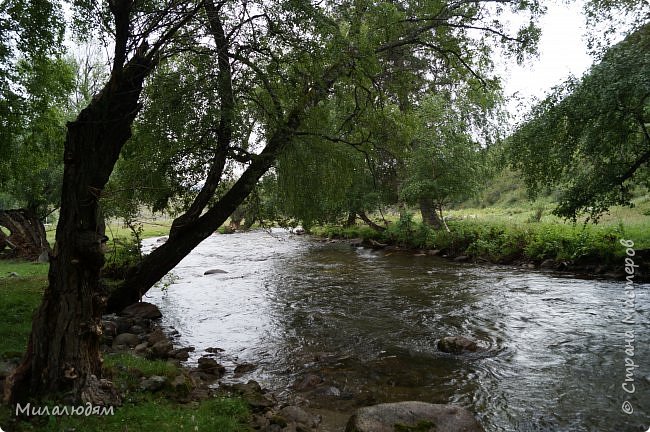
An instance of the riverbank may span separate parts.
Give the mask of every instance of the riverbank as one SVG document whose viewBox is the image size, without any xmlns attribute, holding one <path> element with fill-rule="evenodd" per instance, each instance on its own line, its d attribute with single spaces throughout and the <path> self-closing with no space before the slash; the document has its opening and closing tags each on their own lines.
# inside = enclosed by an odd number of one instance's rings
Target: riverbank
<svg viewBox="0 0 650 432">
<path fill-rule="evenodd" d="M 641 282 L 650 281 L 648 266 L 650 255 L 648 233 L 636 229 L 628 230 L 622 225 L 586 225 L 551 222 L 531 223 L 515 223 L 505 221 L 466 219 L 448 221 L 449 230 L 435 230 L 410 218 L 404 218 L 390 225 L 382 232 L 366 226 L 356 225 L 347 227 L 331 225 L 318 226 L 312 229 L 312 234 L 323 239 L 348 241 L 354 246 L 385 250 L 387 253 L 402 252 L 420 255 L 434 255 L 458 262 L 485 263 L 515 265 L 530 269 L 540 269 L 574 274 L 580 277 L 622 280 L 626 277 L 625 268 L 626 248 L 621 244 L 621 240 L 631 240 L 635 243 L 636 263 L 640 266 L 635 273 L 635 280 Z"/>
<path fill-rule="evenodd" d="M 189 369 L 182 367 L 179 360 L 134 355 L 132 349 L 113 349 L 105 338 L 103 347 L 104 365 L 104 376 L 111 380 L 122 397 L 122 406 L 115 407 L 113 415 L 98 416 L 66 415 L 16 416 L 15 407 L 0 406 L 0 425 L 5 432 L 79 430 L 91 432 L 103 432 L 131 430 L 158 432 L 185 430 L 215 430 L 227 432 L 250 431 L 251 411 L 245 399 L 214 392 Z M 32 313 L 40 302 L 47 279 L 48 265 L 15 261 L 0 261 L 0 388 L 4 383 L 4 379 L 21 359 L 30 331 Z M 170 341 L 150 320 L 140 320 L 138 324 L 143 332 L 137 339 L 156 333 L 164 345 Z M 143 333 L 149 324 L 148 334 Z M 55 405 L 47 403 L 51 410 Z"/>
</svg>

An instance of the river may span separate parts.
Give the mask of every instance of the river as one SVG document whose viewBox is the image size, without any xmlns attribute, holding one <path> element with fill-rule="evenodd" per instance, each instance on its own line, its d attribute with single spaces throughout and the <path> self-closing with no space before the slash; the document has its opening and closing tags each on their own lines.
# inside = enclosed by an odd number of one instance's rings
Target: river
<svg viewBox="0 0 650 432">
<path fill-rule="evenodd" d="M 650 306 L 647 283 L 633 285 L 637 312 L 634 324 L 625 323 L 625 284 L 621 282 L 579 279 L 507 266 L 455 263 L 437 257 L 354 248 L 345 243 L 318 242 L 279 230 L 210 236 L 173 270 L 176 280 L 165 289 L 152 289 L 145 300 L 157 304 L 164 314 L 163 323 L 181 332 L 177 344 L 197 347 L 191 362 L 197 360 L 209 346 L 224 349 L 217 359 L 228 368 L 227 382 L 236 364 L 255 363 L 256 370 L 237 379 L 255 379 L 281 397 L 296 397 L 289 387 L 311 373 L 325 379 L 317 393 L 303 395 L 313 407 L 338 418 L 329 427 L 333 429 L 357 406 L 389 401 L 418 400 L 436 403 L 456 403 L 471 409 L 487 432 L 566 431 L 646 431 L 650 424 Z M 463 335 L 477 339 L 484 350 L 480 353 L 455 356 L 438 351 L 435 341 L 447 335 Z M 626 400 L 634 413 L 625 415 L 621 407 Z M 621 388 L 626 379 L 626 359 L 634 364 L 627 369 L 627 393 Z M 220 269 L 228 273 L 203 275 L 208 269 Z M 156 240 L 149 240 L 146 246 L 155 247 Z"/>
</svg>

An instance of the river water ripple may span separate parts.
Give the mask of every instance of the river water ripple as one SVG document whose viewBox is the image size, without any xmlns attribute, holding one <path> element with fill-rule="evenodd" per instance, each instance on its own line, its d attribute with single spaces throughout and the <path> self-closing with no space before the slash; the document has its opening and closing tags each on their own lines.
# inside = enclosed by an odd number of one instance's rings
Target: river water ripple
<svg viewBox="0 0 650 432">
<path fill-rule="evenodd" d="M 153 289 L 147 299 L 162 308 L 164 323 L 180 331 L 179 344 L 197 347 L 193 362 L 210 346 L 225 349 L 218 359 L 232 372 L 234 366 L 248 361 L 259 367 L 243 379 L 255 379 L 279 394 L 289 394 L 288 387 L 309 372 L 317 373 L 342 392 L 342 400 L 329 403 L 329 409 L 343 411 L 353 409 L 344 399 L 356 400 L 356 404 L 406 400 L 461 404 L 474 412 L 486 431 L 645 431 L 650 424 L 650 307 L 647 284 L 635 284 L 637 324 L 623 324 L 625 290 L 622 282 L 575 279 L 506 266 L 486 266 L 454 263 L 433 257 L 357 249 L 341 243 L 319 243 L 278 230 L 210 236 L 172 271 L 179 278 L 165 290 Z M 453 356 L 437 351 L 436 340 L 447 335 L 464 335 L 477 339 L 486 352 L 467 356 Z M 634 332 L 635 394 L 626 394 L 620 385 L 625 381 L 625 332 Z M 632 404 L 635 413 L 626 416 L 620 408 L 625 399 Z M 228 273 L 203 276 L 206 270 L 218 268 Z"/>
</svg>

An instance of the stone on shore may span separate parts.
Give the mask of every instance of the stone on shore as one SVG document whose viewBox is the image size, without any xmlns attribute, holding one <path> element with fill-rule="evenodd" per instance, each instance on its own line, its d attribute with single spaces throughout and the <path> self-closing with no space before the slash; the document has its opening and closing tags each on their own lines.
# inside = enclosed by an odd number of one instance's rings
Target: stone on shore
<svg viewBox="0 0 650 432">
<path fill-rule="evenodd" d="M 137 320 L 152 319 L 157 319 L 162 317 L 162 314 L 158 308 L 158 307 L 150 303 L 144 302 L 138 302 L 126 307 L 122 312 L 121 315 L 129 317 Z"/>
<path fill-rule="evenodd" d="M 140 387 L 143 391 L 154 392 L 161 390 L 165 386 L 167 382 L 167 378 L 162 376 L 157 376 L 155 375 L 148 378 L 144 379 L 141 383 Z"/>
<path fill-rule="evenodd" d="M 433 404 L 415 401 L 381 404 L 358 409 L 348 422 L 345 432 L 393 432 L 401 430 L 412 430 L 420 432 L 483 432 L 482 428 L 471 413 L 467 409 L 453 405 Z"/>
<path fill-rule="evenodd" d="M 303 428 L 316 428 L 321 420 L 318 416 L 311 415 L 303 409 L 297 406 L 286 406 L 280 410 L 278 414 L 287 420 L 288 424 L 292 422 L 297 424 L 303 426 Z"/>
<path fill-rule="evenodd" d="M 122 346 L 134 347 L 140 344 L 141 342 L 138 336 L 134 334 L 128 333 L 123 333 L 116 336 L 113 341 L 113 349 L 121 345 Z"/>
</svg>

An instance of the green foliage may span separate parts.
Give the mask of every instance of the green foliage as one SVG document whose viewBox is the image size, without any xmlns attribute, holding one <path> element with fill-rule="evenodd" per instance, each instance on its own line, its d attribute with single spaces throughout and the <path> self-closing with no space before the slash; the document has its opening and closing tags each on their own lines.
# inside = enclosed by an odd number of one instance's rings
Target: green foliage
<svg viewBox="0 0 650 432">
<path fill-rule="evenodd" d="M 539 262 L 549 258 L 560 261 L 572 261 L 584 259 L 605 263 L 614 263 L 621 259 L 623 253 L 618 242 L 622 238 L 633 238 L 640 249 L 650 246 L 646 222 L 645 228 L 615 224 L 596 226 L 592 225 L 563 223 L 559 221 L 534 223 L 508 221 L 508 218 L 455 220 L 448 222 L 451 231 L 434 230 L 419 222 L 413 220 L 412 214 L 406 212 L 399 220 L 382 233 L 356 226 L 345 228 L 325 226 L 313 230 L 316 235 L 331 237 L 372 239 L 381 242 L 399 245 L 403 247 L 421 249 L 436 249 L 453 256 L 462 255 L 497 263 L 518 260 L 527 260 Z"/>
<path fill-rule="evenodd" d="M 647 126 L 650 122 L 650 80 L 650 25 L 646 25 L 607 52 L 600 63 L 592 67 L 588 74 L 580 80 L 569 80 L 534 109 L 527 120 L 509 140 L 509 152 L 513 167 L 521 171 L 533 196 L 548 187 L 559 184 L 562 190 L 555 213 L 563 217 L 576 219 L 583 212 L 596 219 L 614 205 L 630 205 L 634 182 L 647 185 L 649 180 L 648 167 L 650 160 L 650 137 Z"/>
<path fill-rule="evenodd" d="M 487 122 L 486 118 L 475 113 L 483 110 L 483 115 L 488 116 L 494 106 L 496 96 L 492 95 L 492 99 L 486 99 L 482 93 L 479 101 L 472 101 L 469 94 L 462 94 L 452 101 L 440 95 L 432 95 L 425 99 L 421 106 L 417 109 L 418 125 L 411 151 L 406 158 L 406 171 L 401 188 L 400 195 L 406 202 L 414 204 L 423 198 L 431 199 L 440 208 L 465 199 L 474 194 L 484 185 L 487 176 L 486 155 L 479 143 L 472 138 L 471 132 L 478 124 L 473 121 L 471 117 L 480 118 L 476 121 Z M 484 130 L 489 135 L 495 131 Z M 489 105 L 481 107 L 482 102 Z"/>
<path fill-rule="evenodd" d="M 73 68 L 70 62 L 59 58 L 37 57 L 31 60 L 23 59 L 18 61 L 16 67 L 19 74 L 16 79 L 23 92 L 20 105 L 13 112 L 12 133 L 7 135 L 3 148 L 5 156 L 0 164 L 0 187 L 11 199 L 11 203 L 16 206 L 29 209 L 44 218 L 58 202 L 62 175 L 62 158 L 66 115 L 67 99 L 72 91 L 74 81 Z"/>
<path fill-rule="evenodd" d="M 73 80 L 70 64 L 61 58 L 64 23 L 60 2 L 16 0 L 0 4 L 0 96 L 0 177 L 0 189 L 5 194 L 4 203 L 16 207 L 25 207 L 44 217 L 56 199 L 62 172 L 55 161 L 61 154 L 63 132 L 65 99 L 71 90 Z"/>
<path fill-rule="evenodd" d="M 413 219 L 413 214 L 409 212 L 402 212 L 399 219 L 396 223 L 389 226 L 383 236 L 390 241 L 401 246 L 410 247 L 427 247 L 430 243 L 435 234 L 433 230 L 424 224 L 420 223 L 416 223 Z"/>
<path fill-rule="evenodd" d="M 280 213 L 299 219 L 306 228 L 317 222 L 334 222 L 355 207 L 360 211 L 365 207 L 361 202 L 364 189 L 371 187 L 370 175 L 364 167 L 363 156 L 353 149 L 322 141 L 312 141 L 307 143 L 298 141 L 283 153 L 277 163 L 279 203 Z"/>
</svg>

